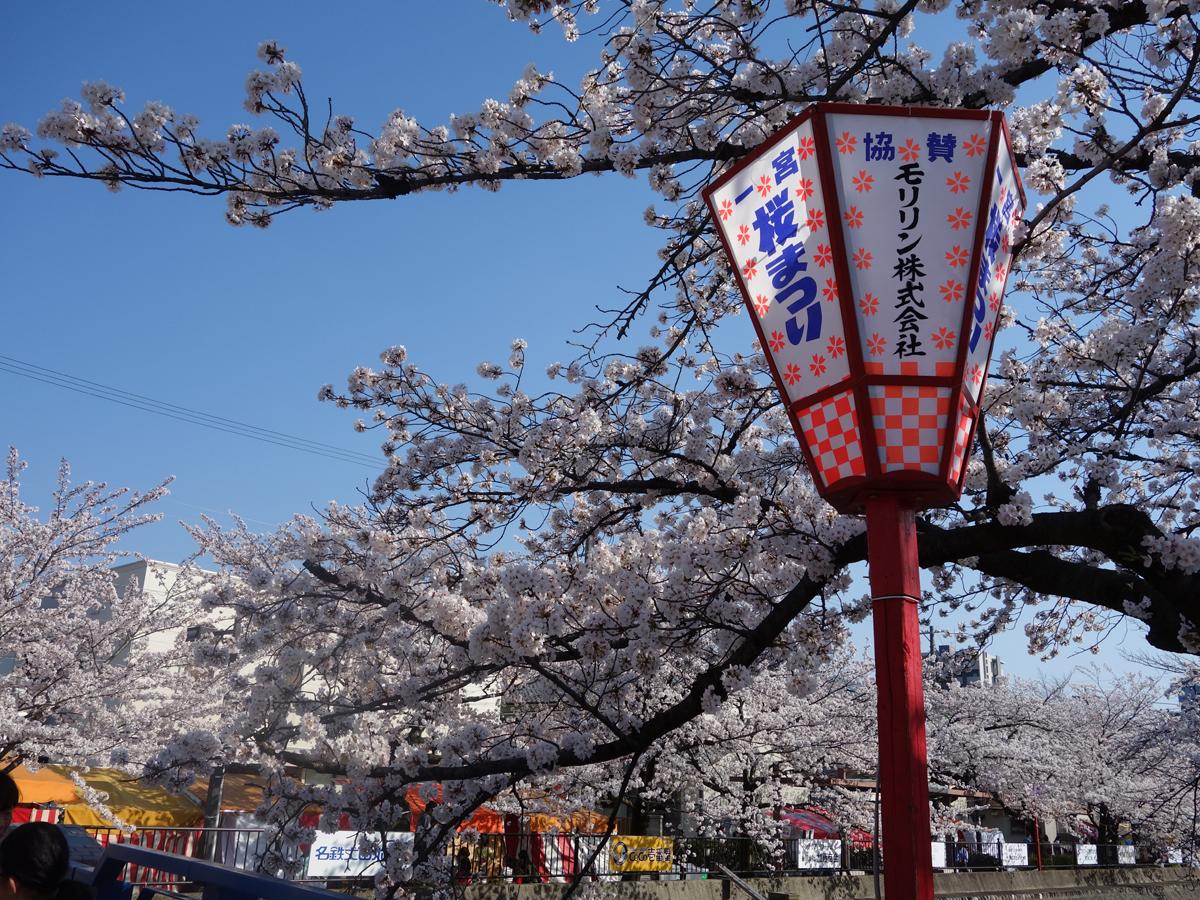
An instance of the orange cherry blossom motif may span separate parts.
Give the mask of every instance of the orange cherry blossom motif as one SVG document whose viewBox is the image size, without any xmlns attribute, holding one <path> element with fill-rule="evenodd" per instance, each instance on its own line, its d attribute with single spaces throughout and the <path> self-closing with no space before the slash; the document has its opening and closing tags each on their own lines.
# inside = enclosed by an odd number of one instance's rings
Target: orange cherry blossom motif
<svg viewBox="0 0 1200 900">
<path fill-rule="evenodd" d="M 998 292 L 993 292 L 989 295 L 988 302 L 988 306 L 991 311 L 995 312 L 1001 307 L 1001 299 Z"/>
<path fill-rule="evenodd" d="M 951 279 L 938 287 L 943 299 L 948 303 L 952 303 L 961 300 L 963 295 L 963 286 L 959 283 Z"/>
<path fill-rule="evenodd" d="M 908 162 L 916 161 L 920 154 L 920 145 L 911 138 L 908 138 L 898 151 L 900 156 L 903 161 Z"/>
<path fill-rule="evenodd" d="M 861 227 L 864 220 L 863 212 L 855 206 L 851 206 L 843 215 L 847 227 L 854 229 Z"/>
<path fill-rule="evenodd" d="M 874 315 L 878 312 L 879 304 L 878 298 L 872 292 L 867 292 L 859 301 L 860 310 L 864 316 L 870 316 Z"/>
<path fill-rule="evenodd" d="M 829 301 L 835 300 L 837 295 L 837 290 L 835 280 L 833 277 L 827 279 L 824 288 L 822 289 L 823 299 Z"/>
<path fill-rule="evenodd" d="M 1007 272 L 1006 266 L 1002 264 L 997 267 L 995 274 L 995 278 L 1001 282 L 1005 280 Z"/>
<path fill-rule="evenodd" d="M 958 193 L 965 192 L 969 187 L 970 179 L 961 172 L 955 171 L 946 181 L 947 186 L 952 193 Z"/>
<path fill-rule="evenodd" d="M 874 333 L 868 338 L 867 345 L 869 354 L 873 356 L 879 356 L 884 354 L 886 347 L 886 340 L 878 333 Z"/>
<path fill-rule="evenodd" d="M 818 209 L 813 209 L 808 212 L 806 219 L 806 225 L 810 231 L 815 231 L 823 227 L 825 223 L 825 219 L 823 211 Z"/>
<path fill-rule="evenodd" d="M 826 365 L 827 361 L 825 357 L 819 354 L 814 354 L 809 367 L 813 374 L 818 377 L 824 374 L 827 367 Z"/>
<path fill-rule="evenodd" d="M 815 141 L 813 137 L 802 137 L 798 143 L 798 155 L 801 160 L 806 160 L 814 154 L 815 150 Z"/>
<path fill-rule="evenodd" d="M 870 270 L 874 256 L 865 248 L 860 248 L 854 253 L 853 260 L 856 268 L 860 270 Z"/>
<path fill-rule="evenodd" d="M 757 263 L 756 258 L 751 258 L 744 263 L 742 270 L 744 277 L 748 279 L 754 277 L 757 273 Z"/>
<path fill-rule="evenodd" d="M 985 142 L 983 136 L 979 134 L 972 134 L 966 141 L 964 145 L 964 149 L 968 157 L 974 157 L 983 153 L 985 149 Z"/>
<path fill-rule="evenodd" d="M 945 254 L 946 260 L 951 267 L 958 267 L 966 265 L 968 261 L 968 254 L 966 250 L 959 245 L 955 245 L 952 249 Z"/>
<path fill-rule="evenodd" d="M 836 143 L 839 153 L 844 154 L 849 154 L 855 151 L 857 144 L 857 140 L 849 131 L 844 131 L 841 137 L 837 138 Z"/>
<path fill-rule="evenodd" d="M 823 268 L 832 261 L 832 252 L 830 246 L 823 244 L 819 244 L 814 254 L 814 260 L 818 267 Z"/>
<path fill-rule="evenodd" d="M 784 374 L 784 379 L 789 385 L 793 385 L 800 381 L 802 374 L 800 366 L 794 363 L 789 363 L 786 368 Z"/>
<path fill-rule="evenodd" d="M 769 310 L 769 299 L 764 295 L 760 294 L 755 296 L 754 305 L 755 311 L 760 319 L 764 317 Z"/>
<path fill-rule="evenodd" d="M 736 238 L 740 245 L 744 245 L 748 243 L 751 237 L 750 229 L 748 225 L 743 224 L 739 228 Z"/>
<path fill-rule="evenodd" d="M 770 176 L 764 175 L 760 177 L 759 183 L 755 187 L 761 196 L 765 197 L 769 195 L 773 186 Z"/>
<path fill-rule="evenodd" d="M 806 201 L 814 195 L 814 184 L 812 179 L 808 178 L 801 178 L 799 181 L 799 187 L 795 188 L 794 192 L 797 197 L 803 201 Z"/>
<path fill-rule="evenodd" d="M 979 364 L 975 364 L 972 368 L 970 375 L 970 379 L 973 384 L 977 386 L 981 383 L 983 376 L 983 369 Z"/>
<path fill-rule="evenodd" d="M 860 170 L 859 173 L 852 178 L 852 182 L 857 192 L 871 192 L 875 178 L 865 170 Z"/>
<path fill-rule="evenodd" d="M 934 344 L 937 349 L 946 349 L 952 346 L 955 338 L 955 333 L 944 326 L 937 331 L 933 333 L 932 338 Z"/>
<path fill-rule="evenodd" d="M 827 346 L 827 352 L 835 359 L 844 354 L 845 350 L 845 342 L 843 338 L 838 336 L 831 336 Z"/>
<path fill-rule="evenodd" d="M 954 212 L 947 216 L 947 220 L 954 230 L 964 229 L 970 226 L 972 217 L 972 213 L 962 207 L 957 207 Z"/>
<path fill-rule="evenodd" d="M 782 350 L 786 344 L 785 337 L 782 332 L 777 330 L 772 332 L 768 340 L 768 344 L 773 352 L 778 352 Z"/>
<path fill-rule="evenodd" d="M 728 220 L 733 214 L 734 210 L 733 203 L 727 199 L 722 201 L 719 206 L 718 213 L 722 220 Z"/>
<path fill-rule="evenodd" d="M 995 333 L 995 322 L 989 321 L 983 326 L 983 336 L 985 340 L 990 342 L 992 340 Z"/>
</svg>

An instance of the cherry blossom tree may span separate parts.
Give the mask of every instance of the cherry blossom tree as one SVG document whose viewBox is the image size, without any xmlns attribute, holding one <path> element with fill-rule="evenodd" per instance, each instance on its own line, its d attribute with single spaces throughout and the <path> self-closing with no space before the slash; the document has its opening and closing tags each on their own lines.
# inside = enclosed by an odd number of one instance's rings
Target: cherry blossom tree
<svg viewBox="0 0 1200 900">
<path fill-rule="evenodd" d="M 349 777 L 349 786 L 291 788 L 278 818 L 315 798 L 366 827 L 389 827 L 410 784 L 440 782 L 444 800 L 417 847 L 423 857 L 479 802 L 521 802 L 521 785 L 572 783 L 590 797 L 676 780 L 738 732 L 780 733 L 760 690 L 810 699 L 844 651 L 846 624 L 867 614 L 850 574 L 867 549 L 861 520 L 835 514 L 815 495 L 758 349 L 724 350 L 742 305 L 697 191 L 810 102 L 821 100 L 1005 109 L 1025 183 L 1040 196 L 1017 235 L 1005 352 L 994 361 L 963 501 L 921 516 L 921 564 L 932 571 L 926 609 L 980 640 L 1020 622 L 1035 654 L 1094 644 L 1127 616 L 1144 622 L 1153 648 L 1200 653 L 1200 589 L 1197 301 L 1200 266 L 1195 9 L 1191 3 L 974 0 L 885 0 L 872 4 L 727 1 L 613 3 L 506 0 L 512 18 L 600 46 L 595 68 L 576 86 L 530 68 L 506 96 L 435 126 L 396 110 L 371 134 L 349 116 L 311 108 L 299 66 L 278 43 L 264 43 L 247 83 L 246 112 L 259 120 L 207 138 L 197 120 L 158 103 L 126 111 L 121 90 L 97 81 L 30 131 L 14 124 L 0 132 L 0 165 L 36 175 L 224 197 L 230 223 L 264 226 L 293 209 L 600 173 L 646 177 L 665 205 L 643 215 L 663 236 L 656 272 L 596 324 L 587 352 L 538 376 L 524 373 L 524 341 L 514 342 L 507 364 L 481 363 L 477 374 L 493 391 L 442 380 L 395 347 L 321 397 L 362 414 L 361 427 L 379 430 L 388 466 L 362 507 L 335 506 L 268 536 L 207 524 L 195 536 L 225 569 L 207 602 L 236 610 L 239 659 L 261 660 L 245 700 L 217 734 L 197 733 L 165 750 L 161 765 L 178 769 L 217 751 Z M 923 34 L 962 33 L 936 60 Z M 209 661 L 235 651 L 218 642 L 204 649 Z"/>
<path fill-rule="evenodd" d="M 1186 848 L 1194 854 L 1198 837 L 1196 800 L 1200 777 L 1195 712 L 1165 704 L 1163 685 L 1152 679 L 1138 676 L 1116 678 L 1111 671 L 1093 670 L 1082 680 L 1039 683 L 1015 679 L 984 690 L 977 686 L 960 687 L 956 682 L 927 683 L 931 780 L 986 792 L 1012 814 L 1023 819 L 1057 820 L 1064 832 L 1080 833 L 1108 844 L 1119 843 L 1118 824 L 1130 823 L 1139 842 Z"/>
<path fill-rule="evenodd" d="M 112 566 L 129 557 L 114 546 L 132 531 L 159 518 L 148 508 L 166 493 L 166 482 L 145 493 L 110 488 L 102 483 L 71 484 L 69 467 L 63 462 L 49 505 L 43 512 L 22 500 L 19 477 L 26 464 L 10 449 L 5 477 L 0 483 L 0 677 L 0 759 L 8 769 L 20 763 L 60 762 L 81 765 L 125 765 L 143 761 L 193 712 L 202 713 L 179 651 L 151 653 L 146 646 L 152 636 L 186 624 L 195 605 L 180 585 L 164 594 L 137 583 L 118 595 Z"/>
</svg>

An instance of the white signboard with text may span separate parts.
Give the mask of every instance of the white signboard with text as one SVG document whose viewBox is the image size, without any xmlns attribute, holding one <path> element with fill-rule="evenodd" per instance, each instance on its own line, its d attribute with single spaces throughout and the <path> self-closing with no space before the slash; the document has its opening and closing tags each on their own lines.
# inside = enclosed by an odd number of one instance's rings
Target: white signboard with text
<svg viewBox="0 0 1200 900">
<path fill-rule="evenodd" d="M 841 865 L 842 847 L 842 841 L 837 839 L 828 840 L 818 839 L 801 839 L 796 841 L 796 853 L 795 868 L 800 869 L 839 869 Z"/>
<path fill-rule="evenodd" d="M 932 868 L 945 869 L 947 866 L 947 858 L 946 843 L 943 841 L 935 841 L 931 843 Z"/>
<path fill-rule="evenodd" d="M 1117 860 L 1119 865 L 1132 865 L 1136 864 L 1136 847 L 1129 845 L 1122 845 L 1117 847 Z"/>
<path fill-rule="evenodd" d="M 331 833 L 319 833 L 314 837 L 307 861 L 306 876 L 321 878 L 346 877 L 372 877 L 380 870 L 384 856 L 384 850 L 377 833 L 373 834 L 357 831 L 340 831 Z M 414 837 L 412 833 L 402 832 L 388 832 L 386 836 L 389 854 L 399 850 L 412 850 Z"/>
<path fill-rule="evenodd" d="M 1005 843 L 1002 847 L 1002 865 L 1005 867 L 1024 867 L 1029 865 L 1028 846 L 1022 843 Z"/>
<path fill-rule="evenodd" d="M 1077 865 L 1098 865 L 1097 846 L 1093 844 L 1076 844 L 1076 861 Z"/>
</svg>

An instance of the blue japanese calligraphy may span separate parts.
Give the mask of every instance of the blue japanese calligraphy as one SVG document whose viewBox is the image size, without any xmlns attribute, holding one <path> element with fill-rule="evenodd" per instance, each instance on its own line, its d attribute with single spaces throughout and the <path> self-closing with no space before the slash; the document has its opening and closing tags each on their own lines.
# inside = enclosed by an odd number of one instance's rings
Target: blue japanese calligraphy
<svg viewBox="0 0 1200 900">
<path fill-rule="evenodd" d="M 795 147 L 788 147 L 770 161 L 775 173 L 775 183 L 780 184 L 789 177 L 799 172 Z"/>
<path fill-rule="evenodd" d="M 795 345 L 820 338 L 822 326 L 822 310 L 817 298 L 817 287 L 815 279 L 803 274 L 807 269 L 807 262 L 802 260 L 805 250 L 803 243 L 797 242 L 781 248 L 779 254 L 766 262 L 766 271 L 771 277 L 773 286 L 776 290 L 775 301 L 784 304 L 791 316 L 785 323 L 785 331 L 790 344 Z M 803 324 L 798 320 L 801 312 L 806 316 Z"/>
<path fill-rule="evenodd" d="M 1004 224 L 1012 213 L 1015 198 L 1013 192 L 1006 192 L 1003 204 L 996 202 L 990 206 L 983 242 L 983 249 L 974 302 L 972 331 L 969 340 L 969 350 L 974 352 L 980 339 L 988 305 L 987 286 L 991 279 L 995 257 L 1002 241 L 1002 233 Z M 1001 171 L 997 168 L 995 174 L 997 185 L 1001 185 L 1003 178 Z"/>
<path fill-rule="evenodd" d="M 878 132 L 873 136 L 869 133 L 864 135 L 863 139 L 866 159 L 868 161 L 891 161 L 895 159 L 895 148 L 893 144 L 893 134 L 885 132 Z"/>
<path fill-rule="evenodd" d="M 795 212 L 794 205 L 789 192 L 786 188 L 757 209 L 752 225 L 759 236 L 758 251 L 767 255 L 774 252 L 777 244 L 782 245 L 796 235 L 798 228 L 794 220 Z"/>
<path fill-rule="evenodd" d="M 955 134 L 949 133 L 940 135 L 930 132 L 927 137 L 928 162 L 933 162 L 939 158 L 952 163 L 956 140 Z"/>
</svg>

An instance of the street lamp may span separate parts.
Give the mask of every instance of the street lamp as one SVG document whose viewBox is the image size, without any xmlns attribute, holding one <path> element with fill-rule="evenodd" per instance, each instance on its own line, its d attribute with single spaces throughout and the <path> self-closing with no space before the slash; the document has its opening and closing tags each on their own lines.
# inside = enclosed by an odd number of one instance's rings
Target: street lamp
<svg viewBox="0 0 1200 900">
<path fill-rule="evenodd" d="M 915 512 L 952 503 L 959 497 L 1006 284 L 1013 234 L 1026 206 L 1002 113 L 989 111 L 817 103 L 765 140 L 761 146 L 705 189 L 704 195 L 819 494 L 842 513 L 865 512 L 874 624 L 884 833 L 888 838 L 884 880 L 889 900 L 929 900 L 933 897 L 923 696 L 917 603 L 920 597 Z"/>
</svg>

